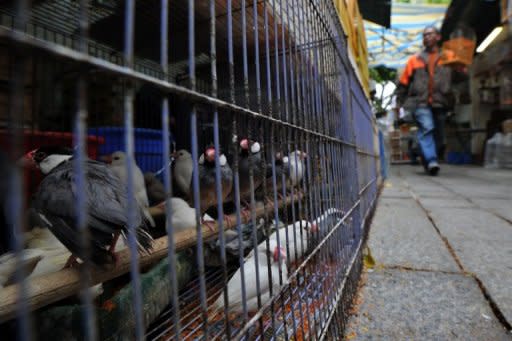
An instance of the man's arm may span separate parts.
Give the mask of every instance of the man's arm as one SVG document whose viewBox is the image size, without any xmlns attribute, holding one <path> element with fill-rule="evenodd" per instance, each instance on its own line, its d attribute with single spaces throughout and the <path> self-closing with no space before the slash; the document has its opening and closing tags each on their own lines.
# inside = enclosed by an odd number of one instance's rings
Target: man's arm
<svg viewBox="0 0 512 341">
<path fill-rule="evenodd" d="M 402 106 L 407 96 L 410 84 L 411 78 L 413 74 L 413 63 L 412 58 L 409 58 L 406 64 L 406 66 L 400 78 L 395 91 L 396 97 L 397 106 L 398 108 Z"/>
</svg>

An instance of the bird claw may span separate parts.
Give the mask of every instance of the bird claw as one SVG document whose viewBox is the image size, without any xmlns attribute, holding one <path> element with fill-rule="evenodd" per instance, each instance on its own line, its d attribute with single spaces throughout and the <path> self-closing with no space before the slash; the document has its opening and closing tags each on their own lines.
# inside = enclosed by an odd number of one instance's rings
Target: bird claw
<svg viewBox="0 0 512 341">
<path fill-rule="evenodd" d="M 216 227 L 216 226 L 215 222 L 211 221 L 204 221 L 203 220 L 202 225 L 206 226 L 209 230 L 209 231 L 213 233 L 213 232 L 217 232 Z"/>
<path fill-rule="evenodd" d="M 79 265 L 78 260 L 77 262 L 77 257 L 73 255 L 71 255 L 68 259 L 64 266 L 64 268 L 73 268 Z"/>
<path fill-rule="evenodd" d="M 246 221 L 250 221 L 251 217 L 251 211 L 245 208 L 240 211 L 240 213 L 241 215 L 245 222 Z"/>
</svg>

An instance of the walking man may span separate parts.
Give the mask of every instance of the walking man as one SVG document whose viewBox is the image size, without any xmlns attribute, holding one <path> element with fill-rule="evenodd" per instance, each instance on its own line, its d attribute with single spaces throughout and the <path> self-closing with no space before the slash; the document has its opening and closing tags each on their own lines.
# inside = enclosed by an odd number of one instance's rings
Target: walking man
<svg viewBox="0 0 512 341">
<path fill-rule="evenodd" d="M 441 38 L 439 31 L 434 26 L 427 26 L 423 32 L 423 41 L 424 49 L 408 59 L 405 69 L 399 80 L 396 92 L 398 106 L 412 112 L 418 125 L 418 140 L 423 157 L 424 167 L 430 175 L 436 176 L 440 169 L 438 161 L 438 151 L 444 147 L 444 121 L 446 114 L 446 110 L 452 106 L 452 95 L 451 91 L 452 71 L 450 67 L 440 64 L 440 50 L 438 44 Z"/>
</svg>

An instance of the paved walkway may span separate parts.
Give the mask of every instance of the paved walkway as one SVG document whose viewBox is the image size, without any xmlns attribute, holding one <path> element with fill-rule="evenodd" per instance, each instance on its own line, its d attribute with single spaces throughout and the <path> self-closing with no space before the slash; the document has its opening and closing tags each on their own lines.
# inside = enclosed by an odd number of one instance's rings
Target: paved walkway
<svg viewBox="0 0 512 341">
<path fill-rule="evenodd" d="M 443 165 L 439 177 L 426 176 L 419 167 L 404 165 L 391 167 L 391 176 L 386 182 L 371 226 L 368 244 L 375 266 L 367 268 L 363 276 L 364 284 L 359 294 L 355 315 L 351 317 L 346 337 L 351 340 L 512 340 L 512 334 L 509 329 L 512 322 L 512 170 L 488 170 L 478 167 L 458 167 Z"/>
</svg>

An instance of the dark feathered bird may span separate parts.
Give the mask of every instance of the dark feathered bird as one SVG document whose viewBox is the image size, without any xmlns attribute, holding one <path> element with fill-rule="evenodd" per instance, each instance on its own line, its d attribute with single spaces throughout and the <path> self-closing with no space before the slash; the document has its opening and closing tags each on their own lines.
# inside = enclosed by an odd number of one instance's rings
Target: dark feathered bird
<svg viewBox="0 0 512 341">
<path fill-rule="evenodd" d="M 238 161 L 239 184 L 240 194 L 240 198 L 242 201 L 249 202 L 251 193 L 250 188 L 250 170 L 252 166 L 254 188 L 255 192 L 260 186 L 264 180 L 263 165 L 263 160 L 261 150 L 261 145 L 256 141 L 251 141 L 245 138 L 240 141 L 239 145 L 240 149 Z M 230 195 L 230 200 L 234 200 L 234 189 Z"/>
<path fill-rule="evenodd" d="M 200 188 L 200 208 L 202 214 L 209 208 L 217 204 L 217 199 L 215 187 L 215 155 L 216 151 L 214 147 L 208 147 L 200 156 L 198 162 L 198 169 Z M 220 164 L 222 191 L 222 196 L 223 202 L 231 192 L 233 180 L 233 174 L 231 169 L 224 154 L 220 153 L 219 158 Z"/>
<path fill-rule="evenodd" d="M 78 191 L 82 191 L 86 196 L 87 216 L 88 228 L 91 236 L 90 249 L 91 260 L 98 265 L 112 263 L 116 260 L 113 251 L 119 235 L 126 236 L 128 223 L 126 215 L 127 196 L 120 181 L 105 164 L 90 160 L 86 160 L 86 179 L 84 188 L 77 188 L 74 182 L 73 165 L 71 161 L 72 153 L 71 149 L 60 147 L 42 147 L 28 154 L 46 176 L 42 181 L 34 198 L 33 207 L 40 216 L 45 226 L 76 256 L 80 255 L 80 240 L 76 225 L 76 200 Z M 141 208 L 137 204 L 133 222 L 136 227 L 139 250 L 148 252 L 151 248 L 152 238 L 147 232 Z"/>
<path fill-rule="evenodd" d="M 166 200 L 166 193 L 165 188 L 163 184 L 154 174 L 150 172 L 146 172 L 143 176 L 144 176 L 144 180 L 150 207 L 151 206 L 154 206 L 159 204 Z"/>
</svg>

